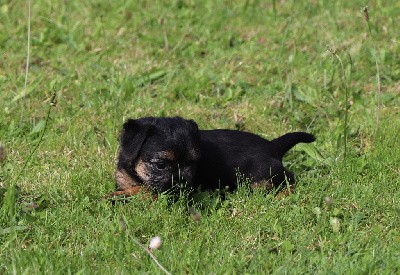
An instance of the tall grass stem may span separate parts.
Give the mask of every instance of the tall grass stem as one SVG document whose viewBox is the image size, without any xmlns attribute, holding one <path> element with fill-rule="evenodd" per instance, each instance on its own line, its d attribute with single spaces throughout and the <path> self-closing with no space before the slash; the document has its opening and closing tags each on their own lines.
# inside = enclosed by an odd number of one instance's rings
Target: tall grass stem
<svg viewBox="0 0 400 275">
<path fill-rule="evenodd" d="M 334 53 L 334 55 L 337 59 L 339 62 L 341 70 L 341 83 L 345 91 L 345 100 L 344 104 L 345 112 L 344 131 L 343 133 L 344 135 L 344 161 L 346 161 L 347 154 L 347 150 L 348 130 L 347 132 L 348 124 L 348 89 L 346 81 L 346 77 L 344 68 L 343 63 L 340 57 L 337 53 Z"/>
<path fill-rule="evenodd" d="M 30 55 L 30 48 L 31 28 L 31 0 L 28 0 L 28 12 L 27 29 L 28 27 L 27 36 L 27 52 L 26 59 L 25 74 L 24 87 L 22 103 L 21 114 L 20 122 L 22 123 L 22 122 L 24 115 L 24 110 L 26 102 L 27 87 L 29 71 Z"/>
</svg>

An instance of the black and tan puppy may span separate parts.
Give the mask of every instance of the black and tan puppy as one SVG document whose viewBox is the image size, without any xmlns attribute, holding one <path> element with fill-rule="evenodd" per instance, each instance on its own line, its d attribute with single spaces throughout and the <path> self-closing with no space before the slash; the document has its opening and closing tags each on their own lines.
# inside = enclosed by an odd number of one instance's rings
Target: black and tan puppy
<svg viewBox="0 0 400 275">
<path fill-rule="evenodd" d="M 117 191 L 109 195 L 133 195 L 143 189 L 152 193 L 160 193 L 168 190 L 173 192 L 182 187 L 189 191 L 199 189 L 212 189 L 229 187 L 233 191 L 237 186 L 237 175 L 240 174 L 247 178 L 251 179 L 253 187 L 262 187 L 268 189 L 286 184 L 294 185 L 294 176 L 282 166 L 282 156 L 291 148 L 298 143 L 303 142 L 309 143 L 315 140 L 313 135 L 302 132 L 289 133 L 271 141 L 262 138 L 252 133 L 232 130 L 199 130 L 196 123 L 192 120 L 187 120 L 180 117 L 157 118 L 153 117 L 147 117 L 134 120 L 129 120 L 124 124 L 120 139 L 120 151 L 117 164 L 116 181 Z"/>
</svg>

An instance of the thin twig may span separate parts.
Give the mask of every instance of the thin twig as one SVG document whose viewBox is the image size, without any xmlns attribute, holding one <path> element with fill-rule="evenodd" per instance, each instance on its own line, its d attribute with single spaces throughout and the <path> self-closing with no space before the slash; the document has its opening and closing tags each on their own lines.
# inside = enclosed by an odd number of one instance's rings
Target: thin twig
<svg viewBox="0 0 400 275">
<path fill-rule="evenodd" d="M 165 48 L 168 52 L 169 48 L 169 44 L 166 30 L 165 29 L 164 27 L 163 33 L 164 39 Z"/>
<path fill-rule="evenodd" d="M 376 78 L 377 76 L 377 93 L 378 101 L 376 117 L 376 133 L 378 132 L 379 122 L 379 115 L 381 107 L 381 89 L 380 74 L 378 62 L 376 56 L 376 49 L 375 51 L 375 60 L 377 73 Z"/>
<path fill-rule="evenodd" d="M 25 106 L 27 89 L 28 75 L 29 71 L 30 55 L 30 49 L 31 25 L 31 0 L 28 0 L 28 20 L 27 24 L 28 28 L 27 39 L 27 54 L 25 72 L 24 90 L 23 101 L 22 99 L 21 117 L 20 121 L 22 122 L 24 115 L 24 110 Z"/>
<path fill-rule="evenodd" d="M 369 32 L 372 42 L 374 52 L 373 55 L 375 62 L 377 74 L 376 73 L 377 79 L 377 101 L 378 99 L 376 118 L 376 123 L 375 136 L 378 132 L 379 122 L 379 115 L 381 108 L 381 87 L 380 74 L 378 60 L 376 43 L 375 43 L 370 23 L 370 20 L 368 6 L 366 6 L 361 10 L 364 14 L 365 22 L 366 20 Z"/>
<path fill-rule="evenodd" d="M 137 240 L 135 238 L 131 237 L 132 240 L 141 248 L 149 254 L 149 255 L 152 259 L 162 271 L 169 275 L 171 275 L 171 273 L 164 268 L 157 259 L 151 252 L 149 249 L 148 249 Z"/>
<path fill-rule="evenodd" d="M 347 138 L 348 132 L 347 134 L 348 116 L 348 89 L 346 81 L 346 77 L 344 67 L 341 59 L 335 50 L 335 52 L 333 52 L 334 55 L 338 60 L 340 64 L 341 70 L 341 77 L 342 85 L 344 85 L 345 93 L 345 102 L 344 106 L 345 110 L 344 135 L 344 161 L 346 161 L 347 151 Z"/>
<path fill-rule="evenodd" d="M 166 29 L 164 24 L 165 22 L 164 18 L 161 18 L 160 20 L 160 24 L 163 32 L 164 44 L 166 50 L 168 51 L 169 49 L 169 45 Z"/>
</svg>

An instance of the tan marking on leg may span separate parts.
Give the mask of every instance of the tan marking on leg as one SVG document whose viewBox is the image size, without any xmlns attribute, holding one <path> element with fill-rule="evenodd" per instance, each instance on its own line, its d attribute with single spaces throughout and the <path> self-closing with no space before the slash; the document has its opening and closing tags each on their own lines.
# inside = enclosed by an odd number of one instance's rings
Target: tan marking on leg
<svg viewBox="0 0 400 275">
<path fill-rule="evenodd" d="M 255 189 L 257 188 L 264 189 L 268 191 L 272 190 L 273 189 L 273 185 L 270 181 L 266 180 L 262 180 L 258 182 L 253 182 L 251 185 L 250 184 L 251 188 Z"/>
<path fill-rule="evenodd" d="M 281 199 L 290 195 L 295 192 L 295 185 L 289 185 L 288 187 L 284 188 L 285 189 L 276 194 L 276 198 L 279 199 Z"/>
</svg>

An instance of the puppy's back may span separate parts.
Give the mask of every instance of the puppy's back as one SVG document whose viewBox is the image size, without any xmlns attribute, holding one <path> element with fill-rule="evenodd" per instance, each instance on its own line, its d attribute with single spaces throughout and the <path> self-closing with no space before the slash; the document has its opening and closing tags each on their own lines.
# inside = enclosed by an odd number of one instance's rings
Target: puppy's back
<svg viewBox="0 0 400 275">
<path fill-rule="evenodd" d="M 200 134 L 203 144 L 214 144 L 214 146 L 222 148 L 226 150 L 239 152 L 243 150 L 247 152 L 254 150 L 256 151 L 261 150 L 266 154 L 281 160 L 285 153 L 297 144 L 300 143 L 310 143 L 315 141 L 315 136 L 305 132 L 291 132 L 283 135 L 270 141 L 252 133 L 242 131 L 223 129 L 219 129 L 215 130 L 201 130 Z"/>
</svg>

